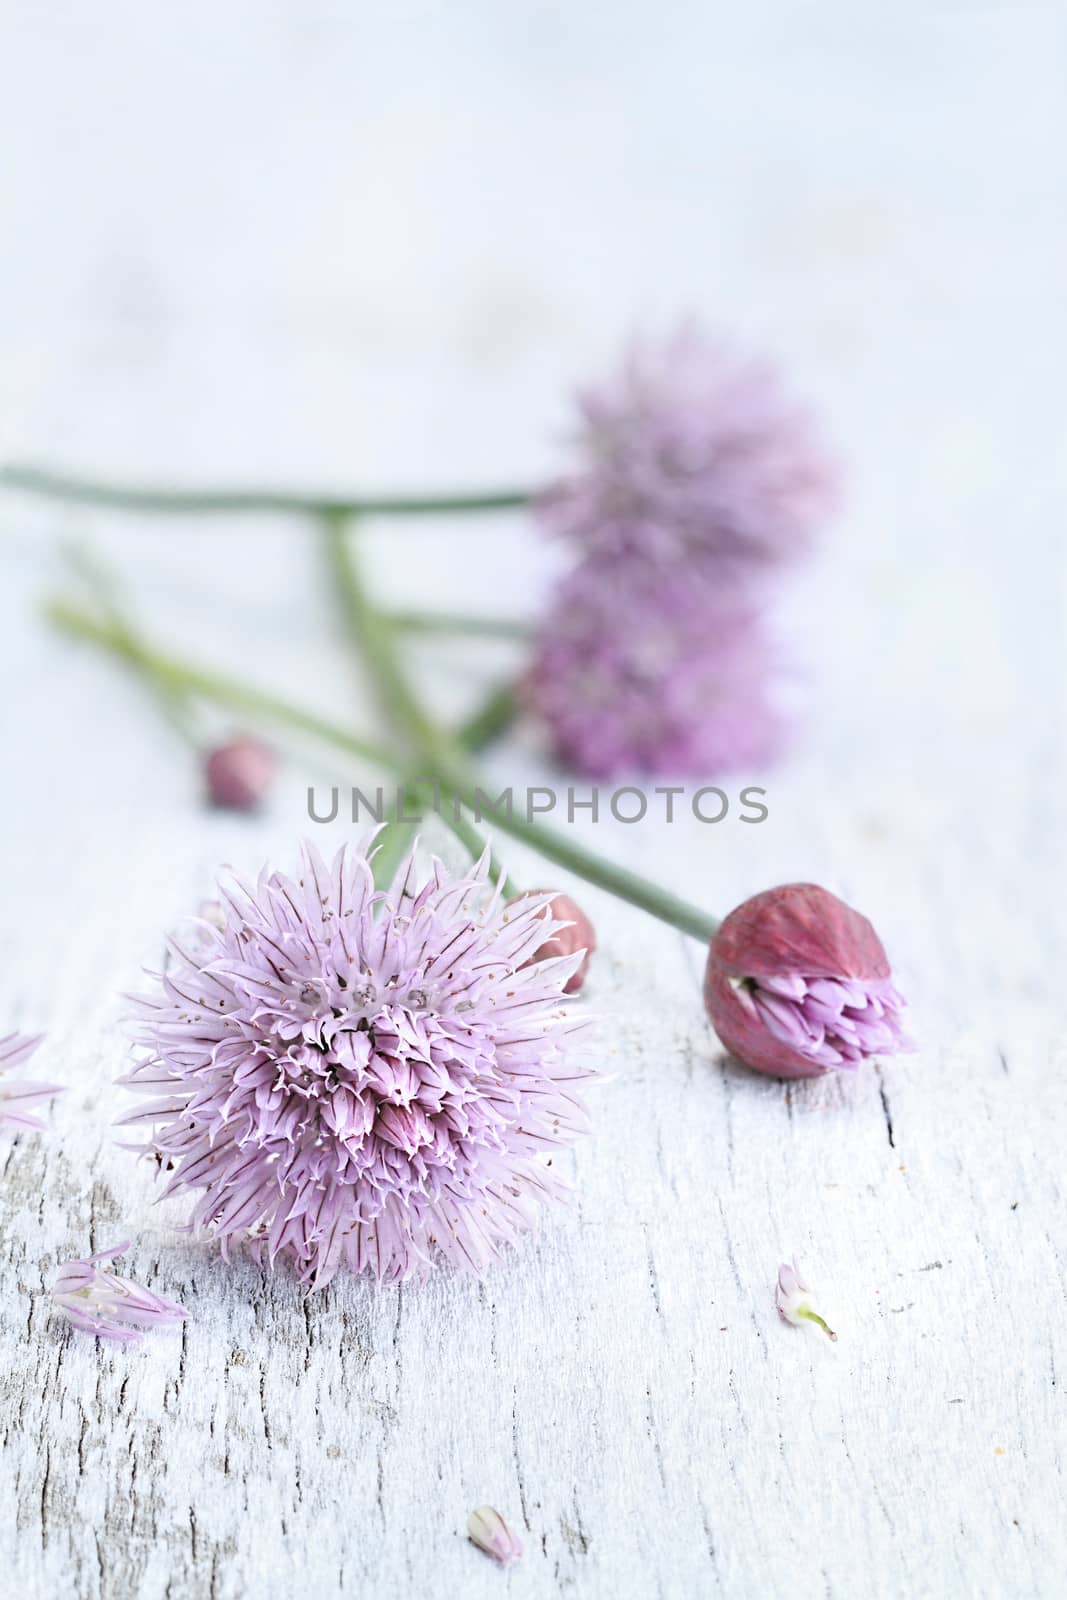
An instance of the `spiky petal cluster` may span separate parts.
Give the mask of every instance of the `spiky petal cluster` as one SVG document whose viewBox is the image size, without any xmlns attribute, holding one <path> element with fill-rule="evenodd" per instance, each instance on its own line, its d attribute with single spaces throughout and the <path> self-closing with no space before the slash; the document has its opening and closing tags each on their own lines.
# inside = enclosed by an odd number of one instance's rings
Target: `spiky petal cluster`
<svg viewBox="0 0 1067 1600">
<path fill-rule="evenodd" d="M 101 1268 L 98 1264 L 123 1254 L 130 1246 L 128 1241 L 84 1258 L 68 1262 L 61 1269 L 52 1287 L 52 1299 L 57 1309 L 74 1327 L 99 1337 L 126 1344 L 141 1342 L 143 1329 L 182 1322 L 188 1314 L 181 1305 L 154 1293 L 123 1277 Z"/>
<path fill-rule="evenodd" d="M 601 779 L 627 773 L 716 775 L 745 768 L 759 769 L 778 755 L 788 733 L 789 690 L 778 651 L 756 606 L 743 603 L 737 595 L 710 591 L 680 571 L 648 572 L 636 583 L 633 572 L 590 557 L 560 583 L 551 613 L 543 624 L 525 686 L 527 701 L 549 729 L 556 757 L 585 775 Z"/>
<path fill-rule="evenodd" d="M 736 355 L 687 324 L 664 343 L 635 345 L 618 377 L 581 395 L 580 467 L 540 496 L 536 511 L 546 530 L 570 541 L 582 559 L 560 584 L 538 636 L 529 682 L 529 701 L 547 725 L 557 754 L 584 774 L 597 777 L 628 770 L 706 777 L 770 760 L 780 750 L 790 708 L 781 693 L 779 651 L 770 645 L 765 611 L 777 576 L 807 551 L 832 504 L 834 474 L 806 412 L 787 395 L 770 365 Z"/>
<path fill-rule="evenodd" d="M 453 880 L 437 862 L 421 885 L 412 854 L 387 895 L 376 892 L 366 851 L 341 851 L 330 868 L 306 845 L 296 879 L 265 868 L 256 882 L 219 885 L 222 926 L 198 925 L 196 939 L 172 943 L 173 963 L 139 1004 L 138 1042 L 149 1052 L 125 1081 L 152 1099 L 128 1120 L 152 1124 L 151 1149 L 175 1166 L 165 1193 L 196 1193 L 191 1225 L 212 1230 L 225 1247 L 250 1240 L 271 1261 L 289 1257 L 303 1280 L 321 1287 L 343 1264 L 386 1281 L 400 1279 L 438 1259 L 479 1272 L 532 1225 L 542 1203 L 565 1192 L 546 1159 L 588 1129 L 575 1087 L 591 1074 L 568 1059 L 561 1045 L 574 1026 L 558 1002 L 581 957 L 525 963 L 558 925 L 546 913 L 547 895 L 508 907 L 487 889 L 487 862 Z"/>
<path fill-rule="evenodd" d="M 29 1107 L 48 1100 L 63 1092 L 63 1087 L 34 1081 L 9 1079 L 4 1076 L 9 1070 L 27 1060 L 39 1048 L 43 1035 L 27 1036 L 14 1033 L 0 1039 L 0 1128 L 32 1129 L 45 1127 L 41 1119 L 30 1112 Z"/>
<path fill-rule="evenodd" d="M 539 511 L 547 528 L 599 556 L 639 555 L 662 567 L 681 563 L 687 572 L 707 568 L 717 585 L 734 569 L 792 560 L 804 553 L 834 504 L 836 475 L 809 412 L 790 396 L 770 363 L 737 353 L 686 322 L 665 342 L 633 344 L 617 377 L 579 393 L 581 425 L 577 443 L 583 465 L 543 495 Z"/>
<path fill-rule="evenodd" d="M 705 980 L 705 1006 L 722 1043 L 741 1061 L 758 1071 L 785 1078 L 818 1076 L 831 1069 L 852 1068 L 869 1057 L 890 1055 L 911 1047 L 903 1026 L 904 999 L 893 985 L 886 951 L 869 921 L 828 891 L 813 884 L 790 884 L 762 892 L 743 903 L 727 917 L 710 943 Z"/>
</svg>

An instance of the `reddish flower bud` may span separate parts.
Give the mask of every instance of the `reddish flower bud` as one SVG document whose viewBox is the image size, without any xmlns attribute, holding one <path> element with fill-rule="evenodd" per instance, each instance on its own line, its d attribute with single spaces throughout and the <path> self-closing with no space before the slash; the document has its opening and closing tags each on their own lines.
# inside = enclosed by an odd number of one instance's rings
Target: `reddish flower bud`
<svg viewBox="0 0 1067 1600">
<path fill-rule="evenodd" d="M 582 988 L 587 974 L 590 959 L 596 948 L 596 935 L 591 921 L 576 903 L 566 894 L 560 893 L 553 896 L 549 904 L 550 913 L 553 920 L 570 924 L 556 930 L 532 955 L 526 965 L 537 961 L 571 955 L 584 949 L 586 958 L 567 982 L 564 989 L 564 994 L 575 994 Z M 515 897 L 514 904 L 535 895 L 542 895 L 551 891 L 532 890 Z"/>
<path fill-rule="evenodd" d="M 887 956 L 870 922 L 828 891 L 811 884 L 789 884 L 760 893 L 743 903 L 728 916 L 710 943 L 705 979 L 705 1006 L 725 1049 L 754 1070 L 784 1078 L 813 1077 L 835 1068 L 852 1068 L 864 1059 L 911 1048 L 902 1028 L 903 999 L 892 984 Z"/>
<path fill-rule="evenodd" d="M 258 739 L 248 735 L 240 735 L 207 752 L 204 759 L 204 771 L 209 799 L 214 806 L 247 812 L 256 808 L 269 788 L 274 772 L 274 756 L 272 750 Z"/>
</svg>

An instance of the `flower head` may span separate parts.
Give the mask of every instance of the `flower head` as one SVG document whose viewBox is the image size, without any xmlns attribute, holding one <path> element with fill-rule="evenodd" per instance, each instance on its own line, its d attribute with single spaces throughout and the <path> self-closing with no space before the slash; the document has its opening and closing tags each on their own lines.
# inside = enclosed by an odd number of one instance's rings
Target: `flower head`
<svg viewBox="0 0 1067 1600">
<path fill-rule="evenodd" d="M 639 552 L 658 564 L 710 562 L 719 581 L 730 568 L 776 563 L 802 555 L 834 503 L 836 475 L 807 412 L 788 395 L 770 364 L 734 353 L 685 324 L 667 341 L 633 345 L 620 374 L 581 393 L 580 467 L 544 495 L 539 511 L 546 528 L 600 555 Z"/>
<path fill-rule="evenodd" d="M 541 1203 L 566 1192 L 547 1159 L 588 1128 L 575 1086 L 591 1074 L 568 1060 L 561 1046 L 573 1026 L 558 1002 L 581 957 L 526 963 L 557 927 L 536 896 L 510 908 L 486 891 L 487 862 L 452 880 L 438 862 L 420 884 L 413 853 L 387 895 L 376 891 L 367 853 L 342 850 L 330 868 L 306 845 L 296 879 L 265 868 L 256 882 L 219 885 L 224 927 L 200 926 L 197 940 L 173 945 L 173 963 L 139 1004 L 138 1042 L 150 1052 L 124 1081 L 153 1097 L 145 1109 L 124 1120 L 153 1124 L 150 1148 L 176 1165 L 165 1193 L 195 1192 L 192 1226 L 210 1228 L 225 1245 L 250 1240 L 270 1261 L 288 1256 L 304 1281 L 324 1285 L 343 1263 L 384 1280 L 401 1279 L 438 1258 L 479 1272 L 534 1223 Z"/>
<path fill-rule="evenodd" d="M 581 773 L 598 778 L 636 772 L 707 777 L 772 761 L 784 743 L 788 720 L 777 650 L 769 642 L 759 611 L 731 594 L 720 595 L 677 572 L 655 573 L 605 566 L 592 556 L 563 580 L 541 630 L 524 691 L 531 709 L 546 723 L 558 758 Z"/>
<path fill-rule="evenodd" d="M 106 1261 L 124 1253 L 130 1247 L 127 1241 L 108 1249 L 97 1252 L 87 1258 L 70 1261 L 61 1268 L 52 1288 L 52 1300 L 60 1312 L 75 1328 L 122 1343 L 137 1343 L 143 1338 L 142 1329 L 183 1321 L 188 1315 L 183 1307 L 99 1266 L 99 1262 Z"/>
<path fill-rule="evenodd" d="M 535 890 L 516 897 L 509 904 L 516 905 L 533 893 L 543 905 L 547 901 L 548 913 L 559 926 L 533 953 L 529 962 L 568 956 L 581 952 L 584 958 L 565 984 L 564 993 L 570 995 L 579 992 L 584 984 L 591 958 L 596 948 L 596 936 L 592 922 L 572 898 L 562 893 L 552 895 L 550 891 Z"/>
<path fill-rule="evenodd" d="M 468 1518 L 468 1538 L 482 1551 L 505 1566 L 522 1556 L 523 1546 L 498 1511 L 490 1506 L 482 1506 L 475 1509 Z"/>
<path fill-rule="evenodd" d="M 204 758 L 204 774 L 210 803 L 221 808 L 242 811 L 254 810 L 263 799 L 273 779 L 275 762 L 273 751 L 259 739 L 249 735 L 239 735 L 208 751 Z"/>
<path fill-rule="evenodd" d="M 0 1039 L 0 1127 L 6 1126 L 20 1129 L 41 1128 L 46 1125 L 28 1110 L 30 1106 L 50 1099 L 63 1092 L 63 1087 L 34 1081 L 8 1079 L 3 1076 L 13 1067 L 28 1059 L 37 1049 L 43 1036 L 25 1036 L 14 1033 Z"/>
<path fill-rule="evenodd" d="M 714 1027 L 727 1050 L 756 1071 L 785 1078 L 814 1077 L 834 1068 L 852 1068 L 864 1059 L 911 1048 L 903 1029 L 904 1000 L 892 983 L 888 958 L 870 922 L 828 891 L 812 884 L 791 884 L 760 893 L 743 903 L 727 917 L 710 943 L 705 979 L 705 1004 Z"/>
<path fill-rule="evenodd" d="M 781 1263 L 779 1270 L 776 1297 L 777 1307 L 783 1319 L 796 1326 L 811 1324 L 819 1326 L 834 1343 L 837 1339 L 837 1335 L 814 1308 L 811 1299 L 813 1291 L 805 1281 L 795 1257 L 790 1263 Z"/>
</svg>

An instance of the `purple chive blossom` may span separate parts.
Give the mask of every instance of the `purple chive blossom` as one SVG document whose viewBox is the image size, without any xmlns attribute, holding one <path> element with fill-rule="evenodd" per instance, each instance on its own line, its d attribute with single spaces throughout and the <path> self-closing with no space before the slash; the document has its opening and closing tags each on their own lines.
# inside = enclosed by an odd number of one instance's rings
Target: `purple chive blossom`
<svg viewBox="0 0 1067 1600">
<path fill-rule="evenodd" d="M 823 1069 L 854 1066 L 868 1057 L 897 1053 L 906 1043 L 902 1022 L 903 998 L 890 980 L 860 980 L 831 977 L 803 977 L 797 975 L 765 977 L 738 995 L 744 1004 L 749 1002 L 765 1028 L 778 1039 Z"/>
<path fill-rule="evenodd" d="M 764 766 L 781 753 L 789 723 L 788 687 L 757 607 L 733 594 L 720 596 L 676 571 L 658 574 L 590 557 L 562 581 L 540 634 L 525 684 L 526 701 L 547 727 L 557 758 L 585 776 L 603 778 L 626 772 L 705 777 Z"/>
<path fill-rule="evenodd" d="M 523 1546 L 499 1512 L 490 1506 L 481 1506 L 472 1511 L 468 1519 L 467 1529 L 469 1538 L 476 1547 L 503 1565 L 508 1565 L 522 1556 Z"/>
<path fill-rule="evenodd" d="M 420 884 L 413 853 L 386 894 L 376 892 L 367 853 L 342 850 L 329 869 L 308 845 L 295 880 L 265 868 L 256 881 L 219 885 L 224 925 L 198 924 L 195 940 L 173 941 L 171 965 L 138 1004 L 137 1042 L 148 1052 L 125 1081 L 150 1097 L 147 1107 L 123 1120 L 151 1125 L 150 1150 L 175 1165 L 165 1192 L 195 1194 L 191 1225 L 211 1230 L 225 1250 L 246 1241 L 271 1264 L 282 1256 L 314 1287 L 325 1285 L 342 1265 L 392 1282 L 424 1269 L 436 1258 L 479 1273 L 534 1224 L 541 1204 L 566 1193 L 549 1160 L 588 1129 L 587 1115 L 574 1091 L 591 1073 L 570 1061 L 561 1046 L 575 1027 L 559 1003 L 581 955 L 525 964 L 559 925 L 543 916 L 549 895 L 506 906 L 487 886 L 487 862 L 454 879 L 437 862 Z"/>
<path fill-rule="evenodd" d="M 543 495 L 538 509 L 545 528 L 600 556 L 641 553 L 661 568 L 674 563 L 708 565 L 717 583 L 735 569 L 749 569 L 796 558 L 805 552 L 834 505 L 836 476 L 809 413 L 787 393 L 770 363 L 740 355 L 686 324 L 662 343 L 635 343 L 618 375 L 579 394 L 578 468 Z"/>
<path fill-rule="evenodd" d="M 814 1308 L 812 1302 L 813 1291 L 806 1280 L 795 1258 L 790 1262 L 780 1264 L 776 1294 L 776 1302 L 781 1317 L 795 1326 L 815 1325 L 821 1328 L 832 1342 L 837 1342 L 837 1335 Z"/>
<path fill-rule="evenodd" d="M 62 1267 L 52 1287 L 52 1299 L 59 1312 L 77 1329 L 124 1344 L 141 1342 L 144 1329 L 183 1321 L 188 1314 L 181 1306 L 97 1265 L 122 1254 L 130 1247 L 128 1241 L 85 1258 L 70 1261 Z"/>
<path fill-rule="evenodd" d="M 48 1100 L 63 1092 L 63 1087 L 39 1082 L 8 1078 L 4 1076 L 9 1070 L 27 1060 L 39 1048 L 43 1035 L 25 1036 L 14 1033 L 0 1039 L 0 1128 L 36 1129 L 45 1127 L 44 1122 L 30 1112 L 29 1107 Z"/>
</svg>

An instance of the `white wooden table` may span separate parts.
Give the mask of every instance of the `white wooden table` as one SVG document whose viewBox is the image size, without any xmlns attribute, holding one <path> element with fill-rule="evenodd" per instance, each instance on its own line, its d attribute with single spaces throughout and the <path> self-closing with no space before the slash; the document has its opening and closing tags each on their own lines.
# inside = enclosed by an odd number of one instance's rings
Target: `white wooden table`
<svg viewBox="0 0 1067 1600">
<path fill-rule="evenodd" d="M 4 764 L 0 800 L 0 1029 L 48 1029 L 39 1068 L 71 1085 L 44 1134 L 0 1140 L 0 1570 L 18 1595 L 99 1600 L 376 1595 L 1056 1596 L 1064 1574 L 1064 976 L 1063 431 L 1063 10 L 1052 4 L 794 8 L 632 3 L 605 10 L 519 3 L 136 7 L 10 8 L 0 89 L 6 251 L 0 266 L 0 418 L 6 450 L 114 473 L 410 486 L 539 476 L 553 459 L 566 383 L 607 359 L 633 318 L 691 306 L 778 349 L 821 403 L 851 463 L 851 504 L 794 616 L 815 671 L 812 720 L 793 760 L 767 779 L 772 815 L 764 826 L 584 827 L 592 841 L 717 910 L 789 877 L 822 880 L 876 920 L 913 1004 L 918 1054 L 791 1089 L 726 1065 L 700 1009 L 700 949 L 586 889 L 602 945 L 585 1004 L 602 1018 L 598 1133 L 569 1162 L 579 1198 L 483 1285 L 443 1278 L 394 1292 L 342 1279 L 317 1298 L 187 1240 L 108 1125 L 124 1106 L 119 997 L 222 863 L 288 862 L 306 823 L 303 793 L 329 769 L 295 760 L 260 822 L 204 813 L 186 754 L 130 681 L 46 633 L 37 606 L 61 580 L 60 541 L 81 535 L 120 565 L 144 622 L 172 642 L 365 724 L 370 713 L 332 636 L 312 537 L 295 522 L 152 522 L 0 500 Z M 477 525 L 369 529 L 382 590 L 408 604 L 530 609 L 553 564 L 518 518 Z M 43 1290 L 61 1259 L 129 1236 L 128 1271 L 190 1307 L 187 1329 L 114 1351 L 61 1328 Z M 772 1301 L 777 1261 L 795 1249 L 816 1261 L 841 1335 L 837 1346 L 781 1324 Z M 506 654 L 420 645 L 420 662 L 444 709 L 460 709 Z M 467 1511 L 489 1500 L 525 1537 L 525 1559 L 505 1575 L 465 1542 Z M 544 782 L 548 766 L 528 734 L 492 758 L 502 782 Z M 508 847 L 523 881 L 547 882 L 544 866 Z"/>
</svg>

